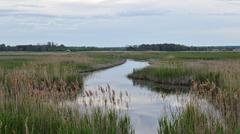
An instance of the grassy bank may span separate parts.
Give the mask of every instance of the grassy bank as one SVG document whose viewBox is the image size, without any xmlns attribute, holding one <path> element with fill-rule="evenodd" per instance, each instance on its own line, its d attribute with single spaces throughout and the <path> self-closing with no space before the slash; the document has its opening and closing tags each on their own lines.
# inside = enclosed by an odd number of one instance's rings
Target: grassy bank
<svg viewBox="0 0 240 134">
<path fill-rule="evenodd" d="M 183 111 L 182 115 L 175 117 L 173 122 L 165 118 L 160 120 L 160 126 L 161 130 L 160 133 L 230 133 L 239 133 L 240 123 L 240 83 L 239 85 L 240 77 L 240 66 L 239 53 L 229 52 L 222 52 L 212 53 L 214 52 L 186 53 L 181 52 L 179 53 L 168 53 L 164 56 L 150 60 L 151 66 L 140 70 L 136 70 L 128 76 L 134 79 L 138 79 L 152 81 L 160 83 L 171 84 L 183 85 L 187 84 L 192 88 L 192 93 L 198 97 L 202 98 L 207 100 L 214 105 L 216 109 L 220 111 L 222 120 L 225 121 L 220 125 L 210 125 L 213 124 L 217 124 L 220 122 L 214 120 L 211 118 L 206 118 L 210 113 L 200 113 L 199 109 L 193 108 L 195 103 L 192 103 L 193 106 L 184 111 Z M 199 122 L 202 125 L 198 126 Z"/>
<path fill-rule="evenodd" d="M 183 61 L 175 61 L 167 62 L 165 61 L 161 63 L 153 63 L 153 65 L 149 67 L 147 67 L 143 69 L 138 70 L 134 70 L 133 73 L 128 75 L 128 77 L 134 79 L 139 80 L 143 80 L 152 81 L 157 83 L 175 85 L 188 85 L 188 86 L 192 85 L 192 82 L 195 81 L 200 82 L 200 83 L 208 81 L 216 83 L 218 85 L 222 84 L 221 81 L 222 81 L 221 74 L 219 71 L 209 71 L 209 69 L 205 67 L 201 68 L 197 68 L 199 67 L 197 62 L 195 63 L 197 67 L 190 67 L 185 64 L 193 64 L 188 61 L 188 63 Z"/>
<path fill-rule="evenodd" d="M 102 53 L 95 53 L 94 55 L 82 53 L 6 53 L 2 53 L 0 56 L 0 132 L 8 134 L 11 133 L 23 134 L 36 133 L 64 133 L 76 133 L 93 134 L 97 133 L 102 134 L 120 134 L 135 133 L 131 126 L 129 117 L 121 115 L 118 111 L 107 109 L 103 111 L 96 108 L 86 111 L 86 109 L 74 109 L 66 107 L 61 107 L 57 104 L 67 99 L 75 99 L 76 95 L 82 93 L 82 76 L 80 72 L 90 71 L 101 69 L 123 63 L 123 60 L 116 56 Z"/>
<path fill-rule="evenodd" d="M 164 84 L 181 85 L 189 85 L 191 77 L 190 76 L 191 72 L 183 69 L 177 68 L 165 68 L 159 67 L 161 68 L 152 67 L 148 67 L 140 70 L 134 70 L 132 74 L 128 75 L 128 77 L 133 79 L 142 80 L 152 81 L 158 83 Z"/>
<path fill-rule="evenodd" d="M 17 96 L 13 97 L 5 94 L 1 94 L 0 111 L 0 132 L 6 134 L 16 133 L 17 134 L 37 134 L 37 133 L 41 134 L 45 133 L 52 134 L 78 133 L 89 134 L 97 134 L 95 133 L 104 134 L 126 134 L 134 132 L 131 126 L 129 117 L 121 115 L 117 111 L 111 110 L 106 110 L 94 109 L 87 111 L 83 109 L 79 111 L 79 109 L 64 108 L 57 105 L 53 105 L 45 102 L 38 96 L 30 96 L 26 94 L 19 93 Z"/>
<path fill-rule="evenodd" d="M 160 60 L 158 59 L 165 60 L 224 60 L 233 59 L 235 60 L 240 59 L 240 53 L 238 52 L 159 52 L 144 51 L 140 52 L 118 52 L 118 53 L 121 57 L 134 59 L 137 60 L 149 60 L 153 59 Z"/>
<path fill-rule="evenodd" d="M 209 134 L 228 134 L 226 133 L 235 134 L 239 134 L 240 132 L 240 128 L 235 119 L 234 118 L 230 118 L 227 120 L 220 120 L 215 118 L 208 113 L 201 111 L 197 108 L 196 104 L 188 104 L 185 110 L 179 115 L 173 115 L 173 119 L 169 120 L 171 119 L 165 117 L 160 119 L 159 121 L 159 125 L 158 134 Z"/>
<path fill-rule="evenodd" d="M 159 120 L 159 127 L 158 134 L 214 134 L 223 134 L 224 132 L 224 127 L 218 122 L 213 120 L 207 115 L 198 111 L 194 106 L 190 105 L 189 104 L 180 116 L 177 116 L 173 115 L 173 120 L 171 121 L 166 118 L 163 118 Z M 237 130 L 233 130 L 230 132 L 237 132 Z"/>
<path fill-rule="evenodd" d="M 80 75 L 80 72 L 87 72 L 102 69 L 120 64 L 121 64 L 125 61 L 117 56 L 110 55 L 107 53 L 96 53 L 92 54 L 84 53 L 4 53 L 0 55 L 0 84 L 3 90 L 7 90 L 12 92 L 14 90 L 23 91 L 31 91 L 32 88 L 35 91 L 58 92 L 75 92 L 76 95 L 80 90 L 82 86 L 82 75 Z"/>
<path fill-rule="evenodd" d="M 138 79 L 174 85 L 190 85 L 193 92 L 196 97 L 205 98 L 220 110 L 224 123 L 207 116 L 210 114 L 201 112 L 193 105 L 190 106 L 178 116 L 174 116 L 173 120 L 169 120 L 164 118 L 159 121 L 159 133 L 239 133 L 240 113 L 239 115 L 240 101 L 240 82 L 240 53 L 230 52 L 92 52 L 70 53 L 28 53 L 0 53 L 0 125 L 1 133 L 80 133 L 121 134 L 134 133 L 129 117 L 122 115 L 119 111 L 94 109 L 87 111 L 84 109 L 78 110 L 66 107 L 64 108 L 58 105 L 61 101 L 68 99 L 75 99 L 77 94 L 81 94 L 82 90 L 82 76 L 79 72 L 87 72 L 110 67 L 121 64 L 127 59 L 143 60 L 151 62 L 151 66 L 140 70 L 135 70 L 128 76 L 134 79 Z"/>
</svg>

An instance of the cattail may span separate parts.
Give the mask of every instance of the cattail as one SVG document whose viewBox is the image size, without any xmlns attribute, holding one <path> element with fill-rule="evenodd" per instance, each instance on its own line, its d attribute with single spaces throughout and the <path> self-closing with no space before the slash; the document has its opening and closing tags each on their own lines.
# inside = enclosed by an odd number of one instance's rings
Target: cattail
<svg viewBox="0 0 240 134">
<path fill-rule="evenodd" d="M 118 99 L 117 102 L 118 105 L 120 105 L 120 99 Z"/>
<path fill-rule="evenodd" d="M 96 90 L 95 92 L 95 96 L 97 97 L 98 96 L 98 92 Z"/>
<path fill-rule="evenodd" d="M 89 103 L 90 106 L 92 106 L 93 102 L 92 98 L 90 98 Z"/>
<path fill-rule="evenodd" d="M 87 104 L 85 100 L 83 100 L 83 103 L 86 108 L 87 106 Z"/>
<path fill-rule="evenodd" d="M 115 96 L 115 92 L 116 91 L 112 90 L 112 95 Z"/>
<path fill-rule="evenodd" d="M 104 100 L 105 106 L 106 108 L 107 106 L 107 99 Z"/>
<path fill-rule="evenodd" d="M 91 91 L 89 91 L 89 95 L 92 96 L 93 96 L 93 92 Z"/>
<path fill-rule="evenodd" d="M 105 92 L 103 88 L 101 86 L 100 88 L 101 91 L 104 95 Z"/>
<path fill-rule="evenodd" d="M 126 102 L 126 106 L 128 110 L 129 107 L 128 102 Z"/>
<path fill-rule="evenodd" d="M 85 93 L 88 98 L 90 96 L 87 90 L 85 90 Z"/>
<path fill-rule="evenodd" d="M 127 91 L 125 92 L 127 97 L 128 97 L 128 92 Z"/>
<path fill-rule="evenodd" d="M 122 102 L 122 96 L 123 96 L 122 92 L 120 92 L 120 99 Z"/>
</svg>

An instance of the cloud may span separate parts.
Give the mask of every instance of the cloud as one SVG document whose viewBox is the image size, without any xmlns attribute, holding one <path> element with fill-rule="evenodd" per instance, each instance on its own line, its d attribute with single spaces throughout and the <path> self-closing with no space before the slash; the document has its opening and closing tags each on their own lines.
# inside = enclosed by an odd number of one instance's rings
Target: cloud
<svg viewBox="0 0 240 134">
<path fill-rule="evenodd" d="M 13 6 L 20 8 L 43 8 L 44 6 L 33 4 L 16 4 Z"/>
<path fill-rule="evenodd" d="M 240 0 L 219 0 L 217 1 L 229 2 L 240 2 Z"/>
<path fill-rule="evenodd" d="M 0 34 L 0 41 L 5 40 L 15 40 L 20 41 L 33 40 L 37 41 L 53 39 L 57 41 L 80 42 L 96 44 L 109 43 L 122 44 L 126 42 L 140 43 L 145 42 L 153 43 L 166 42 L 183 42 L 187 40 L 191 42 L 203 43 L 207 44 L 211 40 L 217 40 L 214 42 L 226 43 L 227 41 L 240 43 L 238 38 L 232 35 L 240 32 L 233 31 L 235 27 L 239 31 L 240 23 L 240 4 L 239 0 L 153 0 L 0 0 L 0 29 L 5 32 Z M 222 29 L 220 32 L 216 29 Z M 226 31 L 227 35 L 223 32 Z M 216 34 L 218 32 L 222 34 Z"/>
<path fill-rule="evenodd" d="M 240 13 L 232 12 L 222 12 L 220 13 L 209 13 L 209 15 L 214 16 L 240 16 Z"/>
<path fill-rule="evenodd" d="M 52 17 L 56 17 L 56 16 L 45 14 L 31 12 L 24 10 L 20 10 L 4 9 L 0 9 L 0 16 L 5 17 L 11 16 L 16 17 L 45 17 L 49 18 Z"/>
<path fill-rule="evenodd" d="M 121 17 L 152 16 L 159 16 L 164 15 L 169 13 L 169 12 L 177 14 L 184 14 L 188 13 L 195 14 L 223 14 L 227 11 L 232 13 L 230 14 L 236 14 L 240 12 L 240 6 L 234 5 L 226 5 L 226 3 L 231 2 L 239 2 L 240 0 L 198 0 L 194 1 L 178 0 L 167 0 L 169 1 L 161 0 L 37 0 L 20 0 L 22 1 L 14 0 L 10 0 L 6 1 L 4 0 L 0 0 L 0 9 L 5 10 L 10 10 L 5 12 L 1 11 L 1 16 L 13 15 L 30 16 L 37 15 L 35 16 L 50 17 L 54 16 L 59 17 L 69 17 L 98 18 L 107 18 L 117 16 Z"/>
<path fill-rule="evenodd" d="M 131 10 L 129 11 L 124 11 L 117 14 L 119 16 L 123 17 L 127 17 L 142 16 L 160 16 L 165 15 L 171 12 L 172 11 L 166 11 L 152 10 Z"/>
</svg>

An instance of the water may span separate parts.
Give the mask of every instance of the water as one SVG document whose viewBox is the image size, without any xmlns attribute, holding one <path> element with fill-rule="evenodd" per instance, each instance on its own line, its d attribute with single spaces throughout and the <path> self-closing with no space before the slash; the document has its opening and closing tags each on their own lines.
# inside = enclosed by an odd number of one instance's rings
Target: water
<svg viewBox="0 0 240 134">
<path fill-rule="evenodd" d="M 175 112 L 185 106 L 185 105 L 190 99 L 189 95 L 183 92 L 182 91 L 180 95 L 175 92 L 169 92 L 169 90 L 172 91 L 172 89 L 180 89 L 185 87 L 173 87 L 169 86 L 162 88 L 165 90 L 155 90 L 155 87 L 162 87 L 159 85 L 142 83 L 138 81 L 137 82 L 130 79 L 126 76 L 129 74 L 135 69 L 140 69 L 149 66 L 148 62 L 143 62 L 128 60 L 124 64 L 108 69 L 100 71 L 95 72 L 85 77 L 84 82 L 84 90 L 94 92 L 92 93 L 98 92 L 98 97 L 88 97 L 85 95 L 80 95 L 75 102 L 80 106 L 84 103 L 91 103 L 91 105 L 100 106 L 105 107 L 103 106 L 113 107 L 121 110 L 125 112 L 130 116 L 133 126 L 135 130 L 136 134 L 153 134 L 157 133 L 158 125 L 158 119 L 164 116 L 170 117 L 172 112 Z M 103 98 L 109 98 L 108 95 L 99 95 L 100 93 L 99 87 L 103 87 L 105 89 L 109 85 L 115 92 L 116 96 L 120 96 L 120 92 L 125 95 L 121 100 L 122 103 L 118 104 L 110 104 L 106 105 Z"/>
<path fill-rule="evenodd" d="M 140 134 L 153 133 L 151 134 L 157 133 L 158 121 L 159 118 L 164 116 L 169 115 L 170 111 L 168 110 L 174 110 L 183 106 L 187 102 L 189 98 L 185 95 L 178 96 L 175 94 L 168 94 L 160 93 L 156 91 L 152 90 L 150 86 L 145 86 L 138 84 L 127 78 L 128 74 L 132 73 L 133 69 L 140 69 L 149 66 L 148 62 L 143 62 L 128 60 L 124 64 L 108 69 L 100 71 L 95 72 L 88 76 L 84 80 L 84 89 L 87 90 L 96 91 L 100 87 L 107 87 L 109 84 L 112 90 L 113 88 L 117 93 L 121 92 L 126 93 L 126 90 L 129 95 L 128 108 L 124 105 L 119 107 L 128 113 L 134 126 L 136 134 Z M 80 95 L 76 102 L 81 103 L 82 97 Z M 99 102 L 99 100 L 95 99 L 96 101 L 93 100 L 93 104 Z"/>
</svg>

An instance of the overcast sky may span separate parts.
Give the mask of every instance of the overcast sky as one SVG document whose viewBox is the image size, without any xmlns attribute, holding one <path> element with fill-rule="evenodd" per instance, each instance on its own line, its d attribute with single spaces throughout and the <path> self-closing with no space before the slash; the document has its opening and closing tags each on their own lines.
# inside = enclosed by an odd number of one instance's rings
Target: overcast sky
<svg viewBox="0 0 240 134">
<path fill-rule="evenodd" d="M 69 46 L 76 46 L 80 45 L 93 46 L 122 46 L 145 43 L 179 43 L 196 46 L 203 45 L 240 45 L 240 0 L 0 0 L 0 43 L 5 43 L 14 45 L 18 44 L 41 43 L 52 41 L 65 44 Z"/>
</svg>

